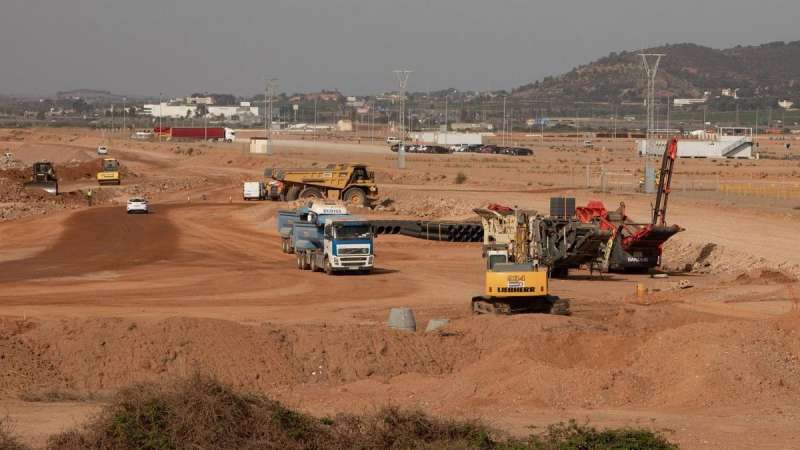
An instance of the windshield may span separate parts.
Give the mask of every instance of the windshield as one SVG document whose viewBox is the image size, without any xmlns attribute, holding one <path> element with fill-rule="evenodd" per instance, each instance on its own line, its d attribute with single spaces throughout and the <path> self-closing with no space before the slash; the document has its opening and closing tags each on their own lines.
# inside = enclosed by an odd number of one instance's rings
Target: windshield
<svg viewBox="0 0 800 450">
<path fill-rule="evenodd" d="M 371 237 L 371 230 L 369 226 L 361 224 L 359 225 L 353 225 L 339 226 L 335 227 L 335 235 L 336 239 L 365 239 Z"/>
<path fill-rule="evenodd" d="M 116 161 L 104 161 L 103 164 L 103 170 L 106 171 L 116 171 L 118 168 L 118 162 Z"/>
</svg>

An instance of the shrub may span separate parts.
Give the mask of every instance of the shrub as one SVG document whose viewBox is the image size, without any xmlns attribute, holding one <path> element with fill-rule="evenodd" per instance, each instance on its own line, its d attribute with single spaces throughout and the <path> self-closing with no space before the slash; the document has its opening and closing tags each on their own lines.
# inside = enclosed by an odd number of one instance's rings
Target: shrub
<svg viewBox="0 0 800 450">
<path fill-rule="evenodd" d="M 467 181 L 467 175 L 462 172 L 458 172 L 454 180 L 455 184 L 462 184 Z"/>
<path fill-rule="evenodd" d="M 345 450 L 411 449 L 422 450 L 556 450 L 579 449 L 672 449 L 677 448 L 657 434 L 643 430 L 628 429 L 599 431 L 573 422 L 549 427 L 545 433 L 523 440 L 506 438 L 478 422 L 437 419 L 418 411 L 405 411 L 389 406 L 370 416 L 342 415 L 319 419 L 286 408 L 279 403 L 260 396 L 238 393 L 210 378 L 194 376 L 188 379 L 162 385 L 149 384 L 137 385 L 121 391 L 95 419 L 81 429 L 52 436 L 47 447 L 54 450 L 117 449 L 167 450 L 188 448 L 205 449 L 260 449 L 313 450 L 320 449 Z M 0 420 L 0 449 L 26 450 L 4 433 Z"/>
</svg>

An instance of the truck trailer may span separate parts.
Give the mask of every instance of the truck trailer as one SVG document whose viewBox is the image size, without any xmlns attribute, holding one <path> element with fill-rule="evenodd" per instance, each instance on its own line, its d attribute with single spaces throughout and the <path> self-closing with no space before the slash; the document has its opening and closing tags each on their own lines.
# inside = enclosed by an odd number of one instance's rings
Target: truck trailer
<svg viewBox="0 0 800 450">
<path fill-rule="evenodd" d="M 157 127 L 153 130 L 155 135 L 163 137 L 169 140 L 206 140 L 232 142 L 235 138 L 235 130 L 225 127 L 165 127 L 161 128 Z"/>
<path fill-rule="evenodd" d="M 295 210 L 284 210 L 279 212 L 277 225 L 282 242 L 283 253 L 295 253 L 298 270 L 324 271 L 329 275 L 339 272 L 370 273 L 374 266 L 374 240 L 371 226 L 369 221 L 350 215 L 345 207 L 334 202 L 326 201 L 317 201 Z"/>
</svg>

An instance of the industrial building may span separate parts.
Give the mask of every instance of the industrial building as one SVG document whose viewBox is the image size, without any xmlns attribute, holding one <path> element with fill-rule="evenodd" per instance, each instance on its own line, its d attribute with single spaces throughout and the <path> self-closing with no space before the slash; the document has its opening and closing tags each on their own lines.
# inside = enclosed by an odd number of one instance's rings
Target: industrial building
<svg viewBox="0 0 800 450">
<path fill-rule="evenodd" d="M 720 127 L 714 132 L 701 131 L 697 133 L 691 133 L 686 137 L 679 139 L 677 156 L 683 158 L 726 158 L 749 159 L 754 158 L 753 151 L 754 141 L 752 128 L 738 127 Z M 650 149 L 649 154 L 655 156 L 663 154 L 667 139 L 660 140 Z M 640 157 L 648 154 L 647 140 L 637 140 L 637 146 Z"/>
<path fill-rule="evenodd" d="M 199 116 L 197 104 L 178 104 L 167 102 L 163 102 L 159 104 L 144 104 L 142 114 L 158 118 L 180 118 L 195 117 Z M 227 119 L 237 117 L 242 118 L 250 115 L 254 118 L 259 116 L 259 108 L 255 106 L 251 106 L 250 102 L 242 102 L 237 106 L 207 106 L 206 109 L 209 117 L 217 117 L 221 116 Z"/>
</svg>

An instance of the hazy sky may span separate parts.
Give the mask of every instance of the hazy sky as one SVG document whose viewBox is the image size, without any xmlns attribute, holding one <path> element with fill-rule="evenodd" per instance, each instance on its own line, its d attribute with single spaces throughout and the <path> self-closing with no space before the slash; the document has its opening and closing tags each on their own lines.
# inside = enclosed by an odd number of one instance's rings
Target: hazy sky
<svg viewBox="0 0 800 450">
<path fill-rule="evenodd" d="M 666 43 L 693 42 L 719 48 L 772 41 L 800 39 L 800 0 L 658 0 L 561 0 L 541 2 L 530 0 L 121 0 L 0 0 L 0 93 L 42 95 L 75 88 L 105 89 L 124 94 L 153 95 L 182 95 L 197 91 L 230 92 L 244 96 L 262 91 L 266 75 L 279 78 L 279 90 L 293 92 L 333 87 L 357 95 L 392 89 L 396 86 L 391 70 L 402 67 L 415 70 L 408 84 L 410 90 L 458 89 L 507 89 L 564 71 L 617 50 L 634 49 Z"/>
</svg>

